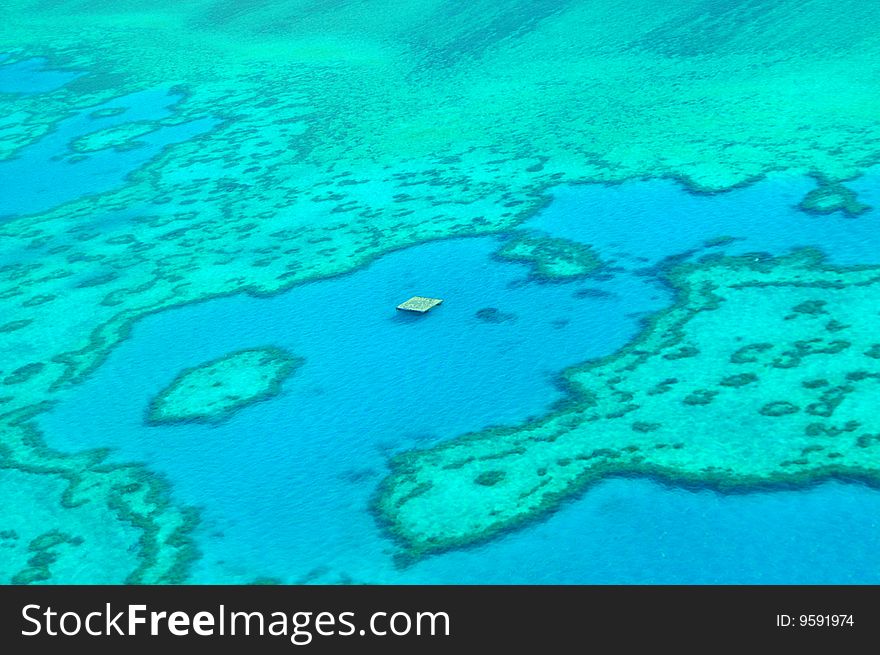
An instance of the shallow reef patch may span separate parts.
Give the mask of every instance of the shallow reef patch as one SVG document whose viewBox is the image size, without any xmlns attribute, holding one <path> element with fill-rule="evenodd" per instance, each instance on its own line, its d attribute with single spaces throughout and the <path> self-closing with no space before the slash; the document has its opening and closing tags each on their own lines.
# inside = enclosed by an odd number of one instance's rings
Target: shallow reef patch
<svg viewBox="0 0 880 655">
<path fill-rule="evenodd" d="M 532 267 L 531 278 L 543 282 L 562 281 L 591 276 L 602 267 L 602 262 L 590 246 L 566 239 L 530 233 L 516 233 L 497 251 L 496 256 L 500 259 L 525 263 Z"/>
<path fill-rule="evenodd" d="M 195 421 L 209 423 L 217 423 L 227 420 L 244 407 L 267 400 L 281 392 L 281 384 L 303 363 L 303 359 L 295 356 L 280 348 L 274 347 L 244 349 L 181 371 L 170 384 L 151 401 L 147 414 L 147 423 L 155 425 Z"/>
<path fill-rule="evenodd" d="M 859 201 L 855 192 L 841 183 L 833 183 L 823 179 L 818 187 L 807 194 L 799 204 L 799 208 L 805 212 L 818 215 L 825 215 L 840 212 L 851 218 L 858 217 L 872 208 L 868 205 Z"/>
<path fill-rule="evenodd" d="M 572 397 L 558 411 L 515 427 L 492 428 L 430 448 L 398 454 L 375 499 L 374 512 L 410 558 L 484 541 L 553 512 L 562 502 L 598 480 L 615 475 L 645 475 L 681 485 L 739 491 L 797 485 L 832 476 L 877 482 L 880 477 L 880 419 L 875 409 L 880 367 L 874 357 L 875 309 L 880 299 L 880 267 L 835 268 L 824 265 L 818 252 L 806 248 L 788 256 L 756 261 L 753 256 L 731 257 L 673 266 L 664 276 L 679 291 L 677 304 L 655 316 L 634 343 L 601 361 L 571 368 L 563 374 Z M 826 341 L 824 323 L 829 317 L 839 323 L 846 340 Z M 791 308 L 806 319 L 792 321 Z M 742 346 L 746 334 L 752 342 Z"/>
</svg>

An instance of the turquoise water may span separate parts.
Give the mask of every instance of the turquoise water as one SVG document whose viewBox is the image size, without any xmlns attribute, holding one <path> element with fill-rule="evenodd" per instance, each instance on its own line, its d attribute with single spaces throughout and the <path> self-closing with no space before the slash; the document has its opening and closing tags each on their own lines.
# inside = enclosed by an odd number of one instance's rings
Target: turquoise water
<svg viewBox="0 0 880 655">
<path fill-rule="evenodd" d="M 46 66 L 48 62 L 41 58 L 34 58 L 3 65 L 4 60 L 9 58 L 9 55 L 0 54 L 0 93 L 20 93 L 24 94 L 48 92 L 61 87 L 79 77 L 82 73 L 74 71 L 55 70 Z"/>
<path fill-rule="evenodd" d="M 525 227 L 589 243 L 612 265 L 595 279 L 548 284 L 529 281 L 527 267 L 492 259 L 501 242 L 494 236 L 434 242 L 394 253 L 351 275 L 305 285 L 271 298 L 228 297 L 148 316 L 87 382 L 74 388 L 40 423 L 51 446 L 66 449 L 112 445 L 117 460 L 140 460 L 170 477 L 178 500 L 203 507 L 205 521 L 197 536 L 204 558 L 195 566 L 194 582 L 244 582 L 266 574 L 291 582 L 871 582 L 880 580 L 880 493 L 864 486 L 829 483 L 807 490 L 730 496 L 665 488 L 645 480 L 611 480 L 597 486 L 547 520 L 485 546 L 433 557 L 402 571 L 393 566 L 394 549 L 369 516 L 368 503 L 391 454 L 496 424 L 512 424 L 547 410 L 562 394 L 553 381 L 563 367 L 613 352 L 637 334 L 640 318 L 671 302 L 651 266 L 671 255 L 758 252 L 782 253 L 801 245 L 818 245 L 838 263 L 876 263 L 877 210 L 851 220 L 840 215 L 814 217 L 794 208 L 814 182 L 804 178 L 779 176 L 718 196 L 694 196 L 669 180 L 639 181 L 617 186 L 590 185 L 557 189 L 554 202 Z M 178 371 L 236 349 L 269 344 L 283 346 L 307 360 L 277 399 L 247 408 L 222 426 L 146 427 L 142 418 L 148 402 Z M 400 315 L 392 308 L 415 293 L 442 297 L 447 302 L 427 316 Z M 868 203 L 877 201 L 877 179 L 867 176 L 853 185 Z M 488 306 L 512 316 L 497 324 L 480 321 L 475 313 Z M 698 248 L 707 239 L 724 235 L 739 239 L 725 248 Z"/>
<path fill-rule="evenodd" d="M 637 334 L 641 318 L 669 304 L 671 297 L 651 268 L 669 256 L 754 252 L 783 253 L 798 245 L 818 245 L 835 263 L 878 263 L 878 210 L 856 218 L 805 215 L 794 207 L 815 182 L 803 177 L 776 175 L 743 189 L 715 196 L 690 195 L 672 180 L 634 181 L 615 186 L 583 185 L 554 188 L 552 204 L 528 222 L 526 228 L 591 244 L 610 266 L 594 279 L 552 284 L 529 282 L 527 267 L 493 259 L 500 238 L 486 237 L 433 242 L 393 253 L 350 275 L 299 287 L 273 298 L 229 297 L 160 313 L 144 319 L 88 381 L 67 391 L 59 405 L 38 420 L 50 446 L 66 450 L 111 445 L 115 461 L 141 460 L 170 479 L 176 500 L 201 507 L 204 520 L 196 535 L 203 557 L 193 568 L 193 582 L 247 582 L 259 576 L 276 576 L 287 582 L 640 583 L 710 582 L 733 583 L 880 582 L 880 492 L 855 484 L 829 483 L 798 491 L 733 495 L 669 488 L 644 479 L 614 479 L 599 484 L 543 521 L 482 546 L 432 557 L 402 571 L 394 566 L 394 550 L 367 510 L 390 455 L 494 424 L 512 424 L 546 411 L 564 396 L 554 381 L 564 367 L 613 352 Z M 17 182 L 0 188 L 0 216 L 41 211 L 78 197 L 114 188 L 168 144 L 183 141 L 210 128 L 211 121 L 156 127 L 134 151 L 107 150 L 70 162 L 69 139 L 123 122 L 166 119 L 179 98 L 157 89 L 113 100 L 102 108 L 124 107 L 120 115 L 93 117 L 95 107 L 67 119 L 17 158 L 0 162 L 0 178 Z M 286 347 L 307 360 L 275 400 L 249 407 L 221 426 L 146 427 L 143 419 L 148 401 L 184 368 L 238 349 L 272 344 Z M 77 74 L 44 70 L 40 59 L 0 67 L 0 92 L 39 93 L 59 87 Z M 437 295 L 447 302 L 425 317 L 400 316 L 392 307 L 413 294 Z M 880 204 L 880 177 L 874 172 L 850 184 L 865 203 Z M 479 320 L 478 310 L 494 306 L 509 319 L 496 324 Z M 702 248 L 706 239 L 731 235 L 739 240 L 724 248 Z"/>
<path fill-rule="evenodd" d="M 816 184 L 810 178 L 785 174 L 773 174 L 753 184 L 727 193 L 707 195 L 686 193 L 677 182 L 670 180 L 630 181 L 617 185 L 575 185 L 555 188 L 553 205 L 530 220 L 527 226 L 554 236 L 589 242 L 619 266 L 629 269 L 652 266 L 665 258 L 700 248 L 707 239 L 725 236 L 737 238 L 736 243 L 723 249 L 728 254 L 755 252 L 779 254 L 801 246 L 816 247 L 823 251 L 830 262 L 843 265 L 880 263 L 877 237 L 880 226 L 880 212 L 874 210 L 853 219 L 838 213 L 824 216 L 810 215 L 797 209 L 797 205 Z M 874 207 L 880 206 L 880 169 L 874 169 L 847 185 L 857 192 L 860 200 Z M 717 247 L 702 252 L 718 252 Z"/>
<path fill-rule="evenodd" d="M 89 381 L 73 390 L 64 402 L 42 422 L 51 446 L 68 449 L 100 443 L 117 447 L 119 458 L 143 460 L 171 477 L 180 499 L 205 507 L 203 580 L 274 574 L 295 580 L 322 566 L 359 580 L 382 580 L 399 575 L 391 568 L 391 545 L 382 538 L 366 508 L 390 454 L 492 424 L 512 423 L 542 412 L 563 395 L 554 385 L 555 375 L 567 365 L 624 345 L 638 330 L 638 313 L 654 310 L 668 302 L 668 294 L 651 280 L 625 275 L 609 281 L 558 285 L 523 284 L 528 270 L 521 265 L 496 262 L 490 256 L 500 245 L 494 237 L 436 242 L 393 254 L 355 274 L 300 287 L 268 300 L 238 295 L 147 317 Z M 276 400 L 247 408 L 222 426 L 143 427 L 145 405 L 182 369 L 239 348 L 266 344 L 280 345 L 307 360 Z M 418 292 L 448 299 L 426 317 L 396 313 L 395 304 Z M 501 323 L 482 322 L 475 314 L 489 305 L 515 317 Z M 577 299 L 573 293 L 585 287 L 605 293 Z"/>
<path fill-rule="evenodd" d="M 664 487 L 648 480 L 617 479 L 603 482 L 552 516 L 549 520 L 486 547 L 443 556 L 413 568 L 409 578 L 416 581 L 479 583 L 590 584 L 801 584 L 818 583 L 863 584 L 880 582 L 877 549 L 880 544 L 880 493 L 858 485 L 830 483 L 806 490 L 728 496 L 710 491 L 695 492 Z"/>
<path fill-rule="evenodd" d="M 138 147 L 130 150 L 104 149 L 80 157 L 68 147 L 72 139 L 100 130 L 138 121 L 156 121 L 172 116 L 174 106 L 181 98 L 162 89 L 155 89 L 117 98 L 105 104 L 95 106 L 61 121 L 39 141 L 25 148 L 15 158 L 0 161 L 0 179 L 14 181 L 14 187 L 0 194 L 0 221 L 9 216 L 41 212 L 82 196 L 102 193 L 122 185 L 126 176 L 154 157 L 166 146 L 188 140 L 209 130 L 217 122 L 208 118 L 171 125 L 157 124 L 151 132 L 137 138 Z M 112 115 L 93 114 L 106 109 L 118 109 L 123 111 Z M 28 92 L 36 93 L 45 89 L 39 88 Z M 1 71 L 14 65 L 0 66 Z M 0 73 L 0 87 L 4 81 Z M 41 74 L 34 79 L 43 79 Z"/>
</svg>

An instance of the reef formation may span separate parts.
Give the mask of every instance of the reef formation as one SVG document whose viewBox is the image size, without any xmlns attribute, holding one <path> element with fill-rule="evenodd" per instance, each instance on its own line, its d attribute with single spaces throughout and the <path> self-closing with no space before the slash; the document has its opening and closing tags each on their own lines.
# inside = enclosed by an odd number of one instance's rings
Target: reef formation
<svg viewBox="0 0 880 655">
<path fill-rule="evenodd" d="M 654 317 L 637 340 L 609 358 L 570 369 L 563 375 L 572 397 L 559 411 L 522 425 L 470 434 L 429 449 L 398 455 L 375 501 L 375 510 L 410 558 L 479 542 L 545 515 L 595 481 L 614 475 L 648 475 L 683 485 L 705 486 L 730 491 L 798 484 L 833 476 L 874 482 L 880 478 L 880 422 L 874 401 L 880 384 L 880 340 L 875 330 L 880 302 L 880 268 L 841 269 L 823 266 L 818 251 L 805 250 L 777 259 L 748 256 L 677 265 L 666 276 L 678 293 L 676 305 Z"/>
<path fill-rule="evenodd" d="M 497 251 L 496 257 L 503 260 L 515 261 L 528 264 L 532 270 L 531 277 L 538 281 L 566 281 L 591 275 L 602 267 L 602 262 L 589 246 L 560 238 L 554 238 L 543 235 L 527 233 L 516 234 Z"/>
<path fill-rule="evenodd" d="M 280 392 L 282 384 L 304 361 L 281 348 L 265 347 L 240 350 L 180 372 L 171 383 L 156 396 L 150 404 L 147 414 L 147 422 L 154 425 L 195 421 L 216 424 L 229 419 L 242 408 L 271 398 Z"/>
<path fill-rule="evenodd" d="M 247 6 L 228 0 L 151 3 L 149 7 L 111 0 L 6 0 L 0 28 L 0 65 L 28 67 L 39 56 L 45 69 L 76 71 L 65 84 L 0 93 L 0 174 L 16 182 L 0 213 L 0 468 L 36 483 L 30 509 L 62 507 L 44 526 L 70 539 L 53 547 L 52 581 L 103 580 L 107 550 L 75 546 L 116 534 L 120 567 L 107 581 L 181 581 L 197 552 L 189 538 L 197 513 L 172 502 L 164 479 L 140 465 L 108 465 L 105 450 L 61 454 L 46 448 L 36 422 L 62 392 L 94 371 L 140 318 L 168 308 L 233 293 L 274 294 L 299 284 L 354 270 L 389 251 L 437 238 L 511 231 L 547 202 L 547 189 L 568 182 L 611 182 L 640 177 L 673 177 L 697 192 L 723 191 L 778 169 L 819 174 L 831 182 L 849 179 L 878 160 L 880 42 L 866 26 L 880 21 L 880 5 L 851 0 L 782 0 L 757 13 L 753 3 L 536 1 L 393 0 L 389 2 L 282 0 Z M 19 532 L 16 560 L 27 566 L 29 544 L 41 535 Z M 0 514 L 0 531 L 19 519 L 8 510 Z M 804 79 L 819 80 L 815 92 L 804 93 Z M 147 97 L 160 109 L 143 111 Z"/>
<path fill-rule="evenodd" d="M 805 212 L 819 215 L 830 214 L 840 211 L 849 217 L 856 217 L 871 209 L 868 205 L 859 201 L 855 192 L 841 183 L 831 183 L 820 178 L 818 187 L 807 194 L 798 206 Z"/>
</svg>

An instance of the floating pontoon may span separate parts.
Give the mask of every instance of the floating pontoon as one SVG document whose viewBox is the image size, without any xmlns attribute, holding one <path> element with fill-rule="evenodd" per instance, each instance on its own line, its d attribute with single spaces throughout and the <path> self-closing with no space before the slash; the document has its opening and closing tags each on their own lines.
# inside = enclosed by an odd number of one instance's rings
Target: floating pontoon
<svg viewBox="0 0 880 655">
<path fill-rule="evenodd" d="M 398 310 L 421 313 L 425 313 L 443 302 L 443 300 L 434 298 L 415 296 L 397 306 Z"/>
</svg>

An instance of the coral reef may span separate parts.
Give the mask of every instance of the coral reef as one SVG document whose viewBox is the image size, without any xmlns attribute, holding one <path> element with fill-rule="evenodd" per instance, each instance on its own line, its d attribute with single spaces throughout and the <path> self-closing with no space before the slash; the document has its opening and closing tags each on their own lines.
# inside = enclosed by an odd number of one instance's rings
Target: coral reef
<svg viewBox="0 0 880 655">
<path fill-rule="evenodd" d="M 227 420 L 239 410 L 254 403 L 266 400 L 280 393 L 283 381 L 302 365 L 303 360 L 275 346 L 240 350 L 180 372 L 171 383 L 153 399 L 147 413 L 147 421 L 152 424 L 162 424 L 194 421 L 210 423 L 217 423 Z"/>
<path fill-rule="evenodd" d="M 0 166 L 31 165 L 0 213 L 0 469 L 39 477 L 78 527 L 64 524 L 62 533 L 92 539 L 113 524 L 130 546 L 115 550 L 133 582 L 181 581 L 195 552 L 187 536 L 196 520 L 193 511 L 173 504 L 164 481 L 138 465 L 108 465 L 105 452 L 57 453 L 46 448 L 34 422 L 66 388 L 89 375 L 142 317 L 167 308 L 234 293 L 273 294 L 303 283 L 353 270 L 392 250 L 439 238 L 511 231 L 547 202 L 547 189 L 568 182 L 612 182 L 648 176 L 677 178 L 694 191 L 715 192 L 742 185 L 774 169 L 822 173 L 827 179 L 846 180 L 877 160 L 878 42 L 863 26 L 878 22 L 880 7 L 857 0 L 818 0 L 806 12 L 800 1 L 782 0 L 762 16 L 747 4 L 661 3 L 525 2 L 392 1 L 392 10 L 376 12 L 375 2 L 272 2 L 241 10 L 240 3 L 206 0 L 138 6 L 106 0 L 45 2 L 6 0 L 0 30 L 2 66 L 17 66 L 42 56 L 41 68 L 71 71 L 64 84 L 0 94 Z M 856 323 L 839 319 L 849 349 L 880 357 L 880 345 L 848 338 Z M 71 581 L 67 545 L 57 547 L 52 581 Z M 792 345 L 787 360 L 800 366 L 828 356 Z M 658 398 L 671 397 L 687 384 L 656 384 Z M 705 357 L 703 347 L 694 357 L 662 361 L 671 369 Z M 817 93 L 803 93 L 806 78 L 823 81 Z M 499 494 L 516 476 L 509 475 L 486 490 Z M 742 343 L 744 360 L 768 354 Z M 28 194 L 17 187 L 49 170 Z M 704 410 L 717 407 L 730 387 L 726 386 Z M 141 112 L 148 96 L 160 109 Z M 561 263 L 550 275 L 576 271 Z M 1 530 L 15 517 L 0 516 Z"/>
<path fill-rule="evenodd" d="M 717 258 L 708 262 L 678 265 L 667 272 L 667 280 L 679 291 L 677 304 L 653 318 L 638 340 L 612 356 L 568 370 L 564 376 L 573 397 L 553 414 L 515 427 L 491 429 L 396 457 L 375 501 L 376 513 L 410 558 L 478 542 L 550 513 L 563 501 L 597 480 L 614 475 L 650 475 L 679 484 L 734 490 L 796 484 L 832 476 L 880 481 L 879 439 L 880 423 L 874 401 L 880 382 L 880 365 L 870 355 L 876 345 L 875 322 L 880 294 L 880 268 L 841 269 L 823 266 L 818 252 L 803 250 L 779 259 Z M 829 316 L 845 327 L 831 334 L 827 327 Z"/>
<path fill-rule="evenodd" d="M 564 239 L 544 236 L 531 233 L 516 233 L 495 253 L 499 259 L 528 263 L 532 268 L 531 278 L 541 281 L 562 281 L 589 276 L 601 268 L 602 263 L 589 246 Z"/>
<path fill-rule="evenodd" d="M 29 543 L 27 549 L 30 555 L 26 567 L 11 578 L 12 584 L 28 584 L 45 581 L 51 578 L 50 566 L 58 560 L 57 549 L 65 545 L 76 547 L 81 546 L 84 538 L 72 536 L 53 529 L 38 536 Z"/>
<path fill-rule="evenodd" d="M 799 205 L 800 209 L 808 213 L 820 215 L 831 214 L 839 211 L 850 217 L 856 217 L 871 209 L 869 205 L 859 202 L 854 191 L 840 183 L 833 183 L 820 178 L 820 185 L 806 195 Z"/>
<path fill-rule="evenodd" d="M 3 415 L 0 469 L 0 489 L 6 501 L 2 518 L 3 532 L 8 536 L 0 563 L 0 582 L 72 581 L 95 583 L 179 583 L 184 581 L 190 564 L 199 554 L 189 535 L 199 520 L 194 510 L 177 506 L 170 502 L 168 485 L 163 479 L 138 465 L 106 463 L 107 452 L 101 449 L 65 455 L 48 449 L 42 443 L 33 420 L 43 408 L 39 407 L 29 411 L 16 411 Z M 48 533 L 67 535 L 63 542 L 40 536 Z M 89 547 L 78 548 L 80 542 Z"/>
<path fill-rule="evenodd" d="M 512 313 L 503 311 L 494 307 L 487 307 L 479 310 L 475 313 L 475 317 L 482 322 L 492 324 L 496 324 L 508 322 L 516 320 L 516 315 Z"/>
</svg>

